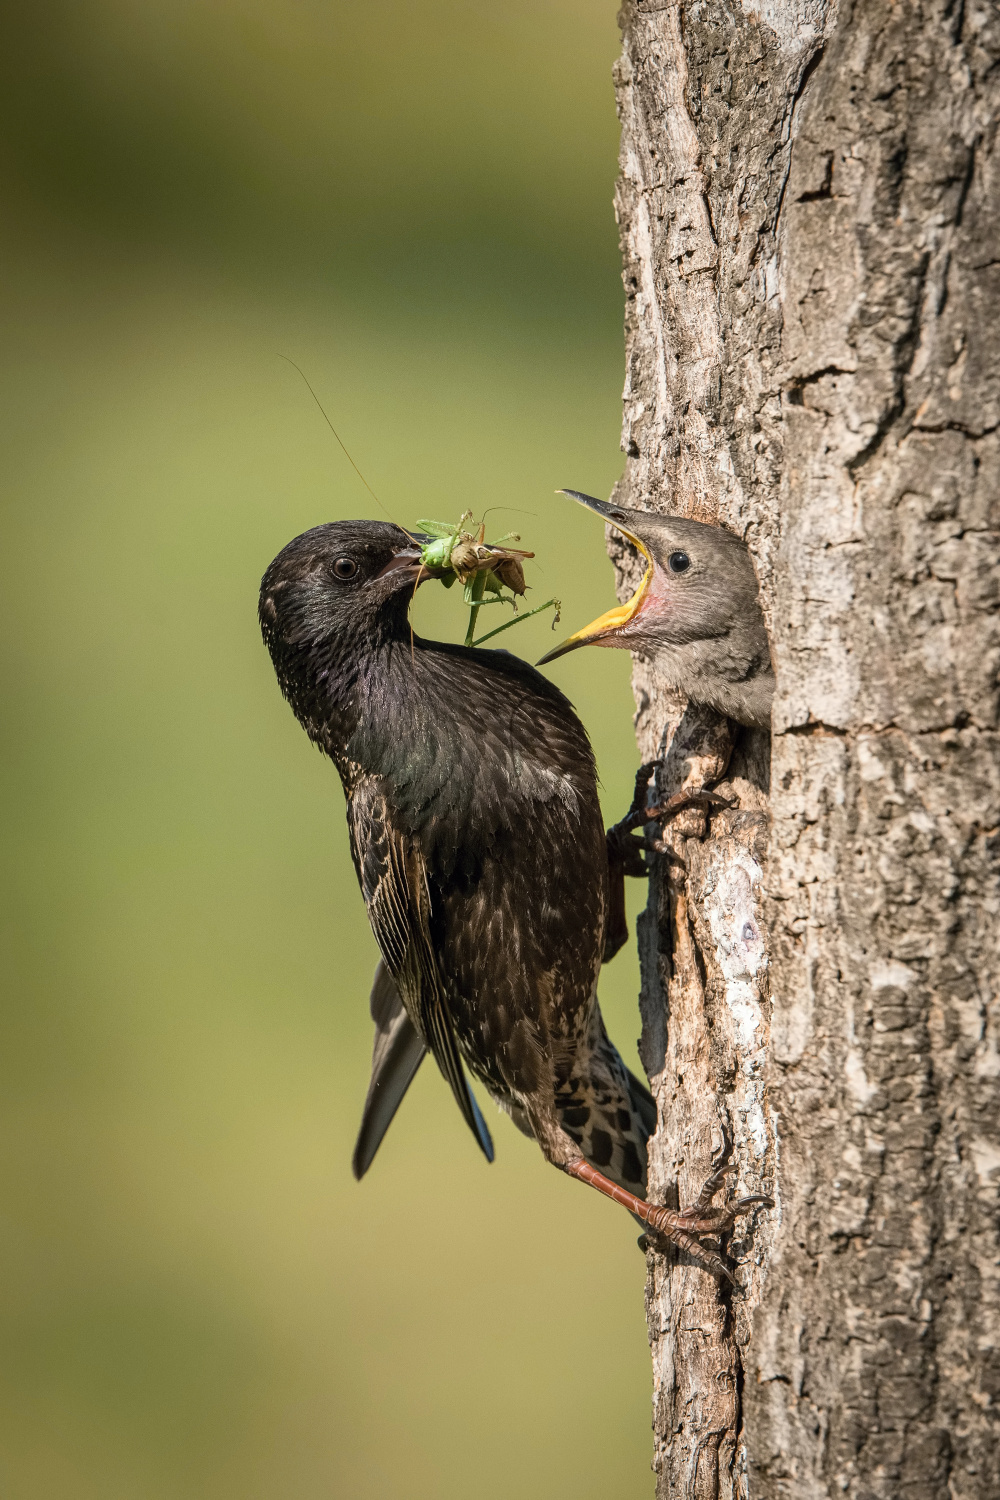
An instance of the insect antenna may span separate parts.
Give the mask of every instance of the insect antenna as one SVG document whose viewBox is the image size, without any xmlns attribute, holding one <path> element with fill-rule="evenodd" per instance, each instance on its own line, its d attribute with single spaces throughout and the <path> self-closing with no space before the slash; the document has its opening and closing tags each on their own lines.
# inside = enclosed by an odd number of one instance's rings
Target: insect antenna
<svg viewBox="0 0 1000 1500">
<path fill-rule="evenodd" d="M 499 510 L 505 510 L 515 514 L 522 514 L 537 518 L 537 512 L 533 512 L 524 508 L 514 507 L 503 505 L 497 505 L 487 508 L 483 513 L 483 521 L 485 521 L 485 517 L 494 511 Z"/>
<path fill-rule="evenodd" d="M 376 503 L 393 524 L 398 524 L 376 494 L 355 462 L 339 435 L 309 380 L 299 365 L 289 357 L 279 353 L 280 358 L 291 365 L 300 375 L 325 421 L 351 466 Z M 415 537 L 404 527 L 399 528 L 415 541 Z"/>
</svg>

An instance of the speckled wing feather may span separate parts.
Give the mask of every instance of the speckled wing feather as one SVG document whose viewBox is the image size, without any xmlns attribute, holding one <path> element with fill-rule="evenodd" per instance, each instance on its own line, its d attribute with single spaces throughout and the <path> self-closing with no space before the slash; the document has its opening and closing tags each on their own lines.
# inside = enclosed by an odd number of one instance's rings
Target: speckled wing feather
<svg viewBox="0 0 1000 1500">
<path fill-rule="evenodd" d="M 353 854 L 373 933 L 410 1019 L 424 1044 L 433 1054 L 454 1095 L 456 1102 L 486 1157 L 492 1162 L 494 1154 L 490 1133 L 467 1082 L 446 999 L 446 995 L 430 936 L 430 900 L 424 860 L 419 848 L 397 828 L 378 777 L 364 777 L 357 784 L 349 801 L 349 822 Z"/>
</svg>

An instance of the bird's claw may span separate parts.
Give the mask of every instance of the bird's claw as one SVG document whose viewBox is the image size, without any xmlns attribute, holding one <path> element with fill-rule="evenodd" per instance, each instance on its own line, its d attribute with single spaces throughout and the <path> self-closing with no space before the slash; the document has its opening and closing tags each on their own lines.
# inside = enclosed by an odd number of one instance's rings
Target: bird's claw
<svg viewBox="0 0 1000 1500">
<path fill-rule="evenodd" d="M 661 761 L 650 761 L 642 764 L 636 772 L 632 802 L 626 815 L 615 827 L 614 831 L 631 832 L 647 821 L 647 805 L 649 785 Z"/>
<path fill-rule="evenodd" d="M 625 817 L 608 831 L 608 838 L 617 840 L 623 849 L 627 848 L 626 840 L 631 833 L 651 822 L 663 822 L 691 807 L 710 809 L 726 809 L 735 806 L 734 801 L 715 792 L 704 789 L 683 790 L 654 805 L 647 805 L 649 785 L 660 762 L 653 761 L 642 764 L 637 772 L 631 806 Z M 626 873 L 646 873 L 644 868 L 628 869 Z"/>
<path fill-rule="evenodd" d="M 691 791 L 682 791 L 652 807 L 645 809 L 644 822 L 665 821 L 692 807 L 721 810 L 733 808 L 736 804 L 734 800 L 708 790 L 700 789 Z"/>
<path fill-rule="evenodd" d="M 696 1260 L 727 1280 L 735 1287 L 740 1286 L 720 1254 L 713 1248 L 702 1243 L 702 1236 L 720 1238 L 730 1232 L 739 1216 L 757 1207 L 774 1208 L 774 1200 L 766 1194 L 752 1194 L 732 1201 L 722 1207 L 712 1208 L 712 1200 L 722 1185 L 731 1165 L 727 1158 L 708 1177 L 694 1203 L 682 1209 L 654 1208 L 648 1219 L 649 1230 L 653 1236 L 687 1252 Z"/>
</svg>

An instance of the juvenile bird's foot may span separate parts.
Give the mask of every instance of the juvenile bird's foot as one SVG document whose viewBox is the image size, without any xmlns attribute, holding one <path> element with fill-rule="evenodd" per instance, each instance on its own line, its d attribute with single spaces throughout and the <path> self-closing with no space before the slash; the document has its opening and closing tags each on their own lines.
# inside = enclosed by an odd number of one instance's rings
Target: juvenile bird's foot
<svg viewBox="0 0 1000 1500">
<path fill-rule="evenodd" d="M 735 1287 L 739 1285 L 717 1249 L 701 1242 L 705 1236 L 717 1239 L 731 1231 L 737 1217 L 756 1207 L 774 1207 L 773 1199 L 766 1195 L 757 1194 L 734 1200 L 722 1207 L 713 1208 L 712 1201 L 730 1169 L 729 1162 L 723 1162 L 706 1181 L 695 1203 L 677 1211 L 650 1204 L 621 1188 L 580 1158 L 570 1163 L 566 1171 L 619 1203 L 648 1225 L 648 1232 L 639 1241 L 664 1241 L 686 1251 L 701 1264 L 726 1280 Z"/>
<path fill-rule="evenodd" d="M 661 761 L 645 762 L 636 773 L 632 803 L 626 816 L 609 830 L 607 836 L 610 850 L 612 842 L 625 853 L 626 860 L 632 859 L 631 867 L 627 864 L 625 874 L 647 874 L 644 863 L 635 863 L 640 857 L 642 846 L 631 837 L 634 831 L 651 822 L 664 822 L 690 807 L 713 808 L 730 808 L 734 802 L 716 793 L 705 789 L 682 791 L 658 803 L 648 805 L 649 785 Z M 629 850 L 636 852 L 630 857 Z"/>
</svg>

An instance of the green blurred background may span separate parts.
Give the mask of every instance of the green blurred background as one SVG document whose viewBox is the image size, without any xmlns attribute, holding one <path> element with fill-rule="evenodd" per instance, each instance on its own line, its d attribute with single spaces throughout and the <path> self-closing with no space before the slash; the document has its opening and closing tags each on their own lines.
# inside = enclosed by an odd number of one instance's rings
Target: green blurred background
<svg viewBox="0 0 1000 1500">
<path fill-rule="evenodd" d="M 0 62 L 3 281 L 4 777 L 3 1005 L 0 1044 L 0 1492 L 6 1500 L 310 1500 L 314 1497 L 602 1497 L 649 1494 L 648 1371 L 636 1231 L 625 1215 L 554 1172 L 505 1120 L 493 1120 L 498 1160 L 486 1167 L 433 1067 L 424 1067 L 368 1178 L 355 1185 L 348 1164 L 370 1065 L 367 990 L 376 955 L 349 860 L 340 786 L 282 703 L 255 624 L 257 580 L 276 550 L 310 524 L 374 511 L 284 354 L 301 364 L 381 500 L 402 523 L 496 505 L 495 530 L 517 527 L 537 552 L 533 599 L 562 594 L 566 632 L 614 602 L 600 524 L 551 492 L 565 483 L 606 496 L 620 469 L 621 292 L 612 204 L 617 134 L 610 73 L 618 44 L 614 0 L 383 0 L 350 8 L 327 0 L 25 0 L 5 7 Z M 625 654 L 577 652 L 549 669 L 579 706 L 598 751 L 609 818 L 627 805 L 636 760 Z M 601 992 L 612 1035 L 635 1062 L 637 966 L 626 952 L 605 973 Z M 457 598 L 425 587 L 414 612 L 424 632 L 459 637 L 465 620 Z M 553 640 L 543 619 L 507 638 L 532 660 Z"/>
</svg>

